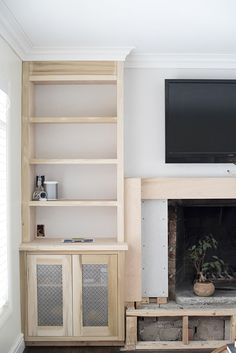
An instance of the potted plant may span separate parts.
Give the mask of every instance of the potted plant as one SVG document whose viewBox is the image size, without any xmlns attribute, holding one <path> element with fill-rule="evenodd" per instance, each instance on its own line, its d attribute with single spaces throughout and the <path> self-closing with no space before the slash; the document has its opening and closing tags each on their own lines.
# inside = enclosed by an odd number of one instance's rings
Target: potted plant
<svg viewBox="0 0 236 353">
<path fill-rule="evenodd" d="M 218 245 L 217 241 L 215 239 L 212 234 L 203 237 L 195 244 L 188 249 L 188 256 L 194 266 L 196 273 L 196 278 L 193 289 L 194 293 L 199 296 L 212 296 L 215 290 L 215 287 L 210 278 L 213 277 L 213 274 L 219 274 L 222 272 L 224 265 L 224 261 L 215 255 L 210 258 L 206 258 L 207 252 L 210 250 L 216 250 Z"/>
</svg>

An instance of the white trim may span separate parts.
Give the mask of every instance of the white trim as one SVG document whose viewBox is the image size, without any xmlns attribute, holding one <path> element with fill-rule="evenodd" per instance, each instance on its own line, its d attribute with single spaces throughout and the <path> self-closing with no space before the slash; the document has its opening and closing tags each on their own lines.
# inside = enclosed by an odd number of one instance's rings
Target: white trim
<svg viewBox="0 0 236 353">
<path fill-rule="evenodd" d="M 34 46 L 31 40 L 25 32 L 4 1 L 0 0 L 0 34 L 22 60 L 42 61 L 49 60 L 119 60 L 124 61 L 128 55 L 130 55 L 125 65 L 126 68 L 187 68 L 192 69 L 196 68 L 207 69 L 236 69 L 236 53 L 228 54 L 215 54 L 217 53 L 202 54 L 192 53 L 194 54 L 184 53 L 180 54 L 174 53 L 137 53 L 129 54 L 135 47 L 38 47 Z"/>
<path fill-rule="evenodd" d="M 41 60 L 39 61 L 48 60 L 95 60 L 100 61 L 104 60 L 113 61 L 125 61 L 126 57 L 134 47 L 71 47 L 50 47 L 52 48 L 46 47 L 33 47 L 27 54 L 27 60 Z"/>
<path fill-rule="evenodd" d="M 236 54 L 177 54 L 166 54 L 144 53 L 140 54 L 136 53 L 130 55 L 125 65 L 128 68 L 180 68 L 187 69 L 185 68 L 198 69 L 198 68 L 205 69 L 236 69 Z"/>
<path fill-rule="evenodd" d="M 34 61 L 57 60 L 107 60 L 124 61 L 133 48 L 134 47 L 61 47 L 34 47 L 32 42 L 4 1 L 5 0 L 0 0 L 0 35 L 11 47 L 20 58 L 25 61 L 30 60 Z"/>
<path fill-rule="evenodd" d="M 3 0 L 0 0 L 0 34 L 2 38 L 6 40 L 6 41 L 20 58 L 24 60 L 26 59 L 26 53 L 30 51 L 32 47 L 32 44 L 28 36 L 27 36 L 18 22 Z"/>
<path fill-rule="evenodd" d="M 20 333 L 15 342 L 11 348 L 10 349 L 8 353 L 23 353 L 23 352 L 25 348 L 24 337 L 22 333 Z"/>
</svg>

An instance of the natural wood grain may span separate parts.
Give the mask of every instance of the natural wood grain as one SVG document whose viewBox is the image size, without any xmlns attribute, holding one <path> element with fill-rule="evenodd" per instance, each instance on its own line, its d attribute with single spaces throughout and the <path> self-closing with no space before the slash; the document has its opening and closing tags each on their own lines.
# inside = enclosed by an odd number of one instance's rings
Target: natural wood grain
<svg viewBox="0 0 236 353">
<path fill-rule="evenodd" d="M 236 314 L 236 309 L 230 308 L 203 308 L 205 309 L 197 308 L 181 308 L 177 309 L 173 308 L 168 308 L 168 305 L 167 305 L 160 308 L 154 309 L 127 309 L 126 314 L 128 315 L 126 316 L 148 317 L 163 317 L 194 316 L 205 317 L 210 316 L 214 317 L 221 316 L 230 316 L 230 317 L 235 314 Z"/>
<path fill-rule="evenodd" d="M 72 259 L 73 285 L 73 336 L 81 336 L 82 334 L 82 269 L 81 256 L 79 255 L 74 255 L 73 254 Z"/>
<path fill-rule="evenodd" d="M 30 123 L 36 124 L 40 123 L 41 124 L 108 124 L 117 123 L 117 117 L 30 117 L 29 120 Z"/>
<path fill-rule="evenodd" d="M 126 178 L 125 181 L 125 240 L 128 245 L 128 251 L 126 255 L 125 262 L 125 302 L 137 302 L 142 300 L 142 286 L 141 281 L 142 275 L 141 270 L 142 266 L 141 251 L 141 178 Z"/>
<path fill-rule="evenodd" d="M 60 251 L 68 252 L 77 251 L 125 251 L 129 248 L 126 243 L 117 242 L 116 238 L 97 238 L 94 242 L 90 243 L 64 243 L 62 239 L 55 239 L 51 238 L 41 239 L 36 239 L 32 242 L 22 243 L 20 246 L 20 251 L 49 251 L 53 252 Z"/>
<path fill-rule="evenodd" d="M 118 296 L 118 336 L 119 340 L 124 341 L 125 337 L 125 319 L 124 321 L 125 313 L 125 306 L 124 308 L 125 302 L 124 296 L 125 294 L 125 252 L 121 250 L 118 254 L 118 271 L 117 276 Z M 118 244 L 122 244 L 120 241 Z"/>
<path fill-rule="evenodd" d="M 116 165 L 117 163 L 117 159 L 40 159 L 32 158 L 34 159 L 30 159 L 29 163 L 33 165 Z"/>
<path fill-rule="evenodd" d="M 135 348 L 135 347 L 137 343 L 137 318 L 135 317 L 126 317 L 126 348 L 129 350 Z"/>
<path fill-rule="evenodd" d="M 230 323 L 230 337 L 231 341 L 235 341 L 236 339 L 236 314 L 234 311 L 234 315 L 231 316 Z"/>
<path fill-rule="evenodd" d="M 118 161 L 117 172 L 117 199 L 118 203 L 117 212 L 117 235 L 118 241 L 123 242 L 124 240 L 124 163 L 123 161 L 124 157 L 123 134 L 123 109 L 124 111 L 123 102 L 124 89 L 123 78 L 123 62 L 118 62 L 117 65 L 117 157 Z"/>
<path fill-rule="evenodd" d="M 236 198 L 236 178 L 232 177 L 220 177 L 206 178 L 202 177 L 198 178 L 193 178 L 179 177 L 177 178 L 146 178 L 142 179 L 142 199 L 219 199 L 223 198 L 234 199 Z"/>
<path fill-rule="evenodd" d="M 65 84 L 69 83 L 86 84 L 115 84 L 116 82 L 116 76 L 114 75 L 53 75 L 47 74 L 49 75 L 30 75 L 29 77 L 29 81 L 32 82 L 40 84 Z"/>
<path fill-rule="evenodd" d="M 117 302 L 118 298 L 117 294 L 117 255 L 81 255 L 81 262 L 82 266 L 88 264 L 86 265 L 93 264 L 103 264 L 107 265 L 108 277 L 108 326 L 97 326 L 91 327 L 82 325 L 81 329 L 81 333 L 82 337 L 92 337 L 97 339 L 95 340 L 100 340 L 110 336 L 118 338 L 118 331 L 117 324 L 118 320 L 117 311 Z"/>
<path fill-rule="evenodd" d="M 44 336 L 42 337 L 52 336 L 56 337 L 57 336 L 72 336 L 72 294 L 71 261 L 71 255 L 28 255 L 27 258 L 28 284 L 28 336 Z M 37 265 L 62 265 L 62 272 L 63 280 L 62 278 L 63 298 L 63 326 L 38 326 L 38 310 L 37 287 Z"/>
<path fill-rule="evenodd" d="M 183 316 L 182 321 L 182 341 L 184 345 L 185 345 L 189 344 L 188 329 L 188 316 Z"/>
<path fill-rule="evenodd" d="M 53 201 L 49 200 L 51 201 L 30 201 L 29 200 L 28 205 L 34 207 L 79 207 L 77 206 L 86 207 L 116 207 L 117 205 L 117 201 L 111 200 L 61 200 Z"/>
<path fill-rule="evenodd" d="M 142 342 L 138 342 L 136 346 L 135 345 L 136 350 L 145 350 L 143 351 L 150 350 L 187 350 L 206 349 L 212 349 L 220 347 L 225 346 L 226 343 L 230 343 L 220 340 L 218 341 L 192 341 L 187 345 L 183 344 L 183 342 L 179 341 L 160 341 Z"/>
<path fill-rule="evenodd" d="M 35 75 L 40 75 L 44 76 L 49 74 L 52 75 L 79 75 L 77 74 L 84 75 L 116 75 L 116 62 L 112 61 L 34 61 L 30 63 L 30 74 Z"/>
<path fill-rule="evenodd" d="M 21 154 L 21 177 L 22 213 L 22 237 L 23 241 L 30 241 L 33 229 L 35 222 L 35 211 L 29 209 L 28 205 L 28 201 L 31 197 L 31 187 L 33 180 L 33 173 L 29 165 L 29 159 L 32 153 L 34 153 L 33 148 L 32 139 L 33 131 L 30 127 L 28 123 L 28 119 L 33 113 L 34 108 L 33 99 L 33 85 L 29 81 L 29 63 L 23 63 L 22 91 L 22 126 L 21 137 L 22 141 Z"/>
</svg>

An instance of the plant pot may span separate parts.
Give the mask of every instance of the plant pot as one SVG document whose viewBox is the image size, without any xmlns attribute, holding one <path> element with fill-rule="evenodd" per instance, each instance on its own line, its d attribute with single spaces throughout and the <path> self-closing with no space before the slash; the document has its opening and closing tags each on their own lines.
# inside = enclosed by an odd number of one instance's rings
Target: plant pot
<svg viewBox="0 0 236 353">
<path fill-rule="evenodd" d="M 215 291 L 215 287 L 213 283 L 211 282 L 195 282 L 194 286 L 193 287 L 193 292 L 198 296 L 204 297 L 208 297 L 213 295 Z"/>
</svg>

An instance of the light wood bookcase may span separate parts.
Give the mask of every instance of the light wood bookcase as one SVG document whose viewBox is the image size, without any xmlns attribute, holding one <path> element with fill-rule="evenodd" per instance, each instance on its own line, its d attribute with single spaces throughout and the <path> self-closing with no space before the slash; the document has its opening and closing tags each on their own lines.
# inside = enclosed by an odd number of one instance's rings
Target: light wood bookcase
<svg viewBox="0 0 236 353">
<path fill-rule="evenodd" d="M 123 62 L 63 62 L 23 62 L 23 102 L 22 133 L 22 222 L 23 242 L 30 242 L 35 239 L 36 227 L 36 207 L 108 207 L 115 207 L 117 216 L 117 233 L 110 236 L 120 242 L 124 242 L 124 197 L 123 158 Z M 110 165 L 116 167 L 116 200 L 106 199 L 66 199 L 53 201 L 39 202 L 32 201 L 32 194 L 34 186 L 36 171 L 35 167 L 39 165 L 60 166 L 66 165 L 79 166 L 91 165 L 102 166 Z M 116 124 L 116 158 L 35 158 L 35 128 L 41 124 L 53 125 L 65 125 L 72 124 L 72 130 L 74 125 L 87 124 L 105 125 L 110 124 Z M 103 85 L 110 84 L 115 85 L 116 89 L 116 116 L 81 116 L 76 117 L 46 116 L 35 116 L 34 96 L 34 92 L 36 84 L 53 85 L 62 85 L 66 84 L 79 85 Z M 68 135 L 68 144 L 70 138 Z"/>
<path fill-rule="evenodd" d="M 27 345 L 55 342 L 59 344 L 84 344 L 88 341 L 95 344 L 120 344 L 124 339 L 124 251 L 128 249 L 124 241 L 124 187 L 123 164 L 123 62 L 108 61 L 104 62 L 79 62 L 23 62 L 22 126 L 22 223 L 21 268 L 22 322 Z M 98 168 L 115 168 L 113 184 L 115 188 L 116 198 L 85 197 L 81 198 L 65 198 L 52 201 L 32 201 L 32 194 L 38 168 L 47 168 L 64 170 L 62 176 L 66 174 L 66 168 L 87 168 L 89 165 Z M 109 85 L 115 88 L 115 114 L 109 116 L 100 114 L 86 115 L 39 115 L 35 106 L 35 96 L 38 86 L 47 88 L 83 85 L 87 87 Z M 36 230 L 38 212 L 58 212 L 61 208 L 74 215 L 78 223 L 77 214 L 74 210 L 83 208 L 87 211 L 103 209 L 115 209 L 116 219 L 115 234 L 96 237 L 90 234 L 96 240 L 92 243 L 63 244 L 62 238 L 71 237 L 54 234 L 43 239 L 36 239 Z M 43 144 L 48 130 L 52 131 L 58 126 L 68 132 L 85 126 L 97 129 L 111 125 L 115 128 L 115 155 L 104 157 L 90 156 L 78 154 L 44 157 L 37 150 L 38 145 L 37 128 L 43 126 L 45 134 L 41 138 Z M 102 303 L 105 319 L 96 322 L 96 309 L 90 308 L 85 296 L 93 298 L 98 293 L 102 302 L 102 290 L 107 301 Z M 53 294 L 59 298 L 57 304 L 52 305 Z M 68 135 L 68 144 L 70 144 L 70 135 Z"/>
</svg>

